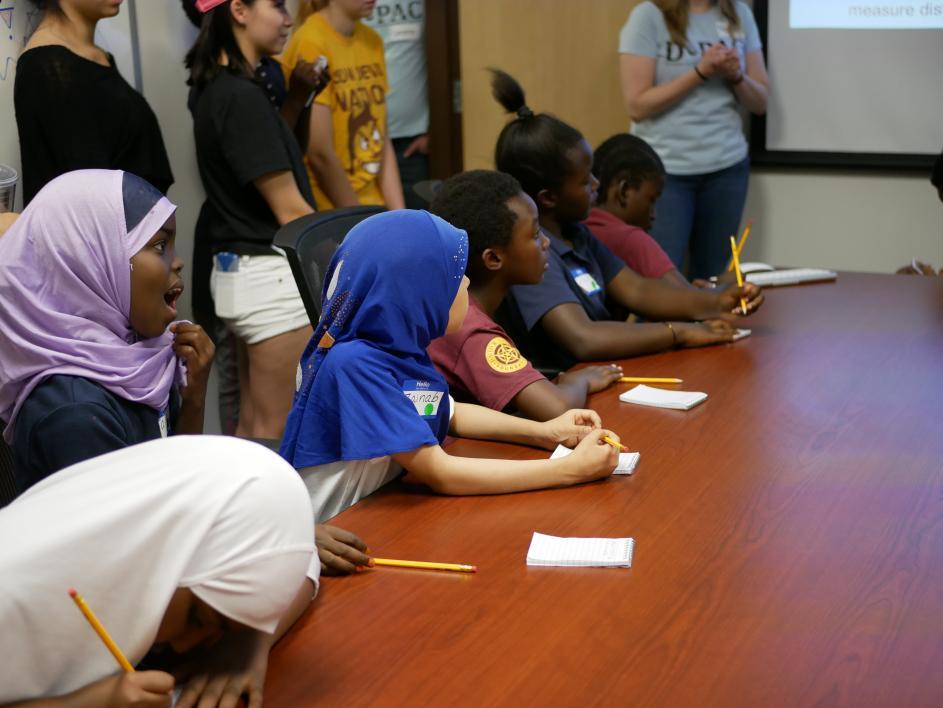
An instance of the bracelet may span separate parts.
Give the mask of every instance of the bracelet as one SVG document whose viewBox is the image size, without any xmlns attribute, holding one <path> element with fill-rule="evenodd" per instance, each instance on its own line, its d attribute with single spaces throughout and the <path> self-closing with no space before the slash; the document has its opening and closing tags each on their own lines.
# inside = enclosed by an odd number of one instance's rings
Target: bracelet
<svg viewBox="0 0 943 708">
<path fill-rule="evenodd" d="M 708 81 L 709 77 L 702 73 L 698 66 L 694 65 L 694 70 L 698 77 L 703 81 Z"/>
<path fill-rule="evenodd" d="M 737 78 L 730 83 L 735 86 L 739 84 L 744 81 L 745 76 L 744 74 L 741 70 Z"/>
<path fill-rule="evenodd" d="M 677 347 L 678 342 L 677 338 L 677 334 L 671 322 L 663 322 L 663 324 L 668 327 L 672 335 L 672 348 Z"/>
</svg>

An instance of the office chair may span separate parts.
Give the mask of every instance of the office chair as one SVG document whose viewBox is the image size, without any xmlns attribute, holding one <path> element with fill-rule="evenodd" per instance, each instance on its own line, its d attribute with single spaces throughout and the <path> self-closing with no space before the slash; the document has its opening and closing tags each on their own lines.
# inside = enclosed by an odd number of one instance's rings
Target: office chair
<svg viewBox="0 0 943 708">
<path fill-rule="evenodd" d="M 355 206 L 315 213 L 295 220 L 281 227 L 275 235 L 273 244 L 285 252 L 311 324 L 315 328 L 321 315 L 321 295 L 324 277 L 334 252 L 352 228 L 368 217 L 387 211 L 383 206 Z"/>
<path fill-rule="evenodd" d="M 2 434 L 5 426 L 0 422 L 0 507 L 7 505 L 16 497 L 16 490 L 12 451 L 3 439 Z"/>
</svg>

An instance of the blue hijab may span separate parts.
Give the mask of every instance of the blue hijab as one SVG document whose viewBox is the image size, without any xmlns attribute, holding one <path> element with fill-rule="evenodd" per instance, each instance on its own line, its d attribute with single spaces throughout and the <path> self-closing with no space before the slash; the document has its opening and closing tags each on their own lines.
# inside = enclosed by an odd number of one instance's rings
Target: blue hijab
<svg viewBox="0 0 943 708">
<path fill-rule="evenodd" d="M 279 453 L 297 469 L 344 460 L 362 460 L 399 453 L 441 443 L 447 433 L 449 421 L 448 385 L 425 352 L 432 340 L 445 334 L 449 310 L 457 293 L 468 261 L 467 234 L 426 211 L 397 210 L 370 217 L 354 227 L 332 258 L 325 280 L 321 318 L 301 358 L 300 379 Z"/>
</svg>

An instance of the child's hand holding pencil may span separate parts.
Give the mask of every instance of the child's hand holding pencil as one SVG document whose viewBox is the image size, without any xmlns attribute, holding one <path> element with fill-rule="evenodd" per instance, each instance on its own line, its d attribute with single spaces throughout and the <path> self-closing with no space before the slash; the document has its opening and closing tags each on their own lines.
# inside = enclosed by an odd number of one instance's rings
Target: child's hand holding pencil
<svg viewBox="0 0 943 708">
<path fill-rule="evenodd" d="M 574 483 L 591 481 L 610 476 L 618 465 L 619 459 L 619 453 L 622 448 L 619 438 L 614 432 L 603 429 L 598 429 L 585 436 L 575 448 L 573 453 L 559 460 L 561 464 L 570 467 L 567 471 Z"/>
</svg>

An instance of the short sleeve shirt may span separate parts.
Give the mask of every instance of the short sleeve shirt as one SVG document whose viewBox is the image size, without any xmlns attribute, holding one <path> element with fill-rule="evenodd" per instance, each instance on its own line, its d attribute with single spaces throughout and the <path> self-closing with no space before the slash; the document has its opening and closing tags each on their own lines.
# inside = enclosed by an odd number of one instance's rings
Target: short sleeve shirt
<svg viewBox="0 0 943 708">
<path fill-rule="evenodd" d="M 679 175 L 701 174 L 721 170 L 742 161 L 747 156 L 747 144 L 744 137 L 739 105 L 732 89 L 723 78 L 713 77 L 697 87 L 672 106 L 656 115 L 633 124 L 632 132 L 647 141 L 661 157 L 668 173 Z M 741 27 L 732 32 L 727 20 L 716 6 L 703 13 L 689 13 L 688 46 L 682 47 L 672 41 L 661 10 L 649 0 L 634 7 L 620 33 L 618 52 L 656 58 L 655 85 L 662 85 L 693 69 L 709 46 L 718 42 L 737 48 L 740 55 L 741 69 L 745 69 L 745 55 L 762 49 L 756 21 L 749 7 L 743 2 L 735 2 Z"/>
<path fill-rule="evenodd" d="M 383 41 L 387 68 L 389 76 L 389 90 L 387 100 L 389 132 L 391 138 L 401 138 L 418 136 L 428 131 L 429 117 L 424 16 L 424 0 L 377 0 L 371 15 L 363 21 L 378 33 Z"/>
<path fill-rule="evenodd" d="M 550 241 L 548 268 L 541 284 L 514 286 L 498 314 L 498 320 L 521 346 L 527 356 L 541 369 L 562 370 L 575 364 L 576 360 L 561 350 L 555 341 L 546 334 L 540 324 L 542 317 L 559 305 L 574 303 L 581 305 L 590 319 L 596 321 L 611 320 L 613 316 L 606 304 L 606 286 L 625 268 L 625 264 L 617 257 L 581 223 L 564 225 L 563 234 L 572 246 L 562 239 L 548 234 Z"/>
<path fill-rule="evenodd" d="M 14 86 L 14 102 L 22 162 L 24 207 L 45 184 L 60 175 L 73 170 L 95 168 L 124 170 L 140 176 L 165 194 L 173 182 L 173 175 L 157 118 L 143 96 L 131 87 L 119 72 L 110 54 L 107 68 L 78 55 L 63 46 L 49 45 L 27 50 L 18 58 Z"/>
<path fill-rule="evenodd" d="M 93 381 L 79 377 L 64 375 L 54 375 L 41 382 L 27 397 L 16 418 L 12 446 L 14 457 L 17 488 L 20 492 L 61 469 L 93 457 L 167 435 L 171 431 L 179 409 L 179 398 L 173 392 L 167 411 L 158 411 L 143 404 L 132 402 L 115 395 Z"/>
<path fill-rule="evenodd" d="M 589 216 L 583 223 L 590 231 L 631 269 L 644 277 L 659 279 L 676 268 L 674 264 L 658 243 L 643 229 L 626 223 L 614 215 L 600 208 L 593 208 Z"/>
<path fill-rule="evenodd" d="M 481 310 L 480 305 L 470 296 L 467 315 L 460 330 L 433 341 L 427 350 L 437 368 L 445 377 L 451 391 L 461 402 L 475 402 L 496 410 L 504 410 L 519 392 L 530 384 L 546 378 L 525 359 L 503 329 Z"/>
<path fill-rule="evenodd" d="M 342 36 L 331 26 L 320 12 L 316 12 L 292 35 L 282 57 L 284 71 L 288 77 L 300 59 L 313 63 L 322 55 L 327 58 L 330 81 L 315 101 L 331 110 L 334 150 L 361 204 L 384 205 L 379 186 L 379 174 L 387 128 L 387 74 L 382 41 L 377 32 L 358 21 L 351 37 Z M 315 181 L 313 172 L 308 172 L 317 203 L 330 209 L 331 203 Z"/>
<path fill-rule="evenodd" d="M 244 255 L 273 255 L 272 240 L 280 225 L 273 212 L 254 184 L 255 179 L 271 173 L 286 171 L 291 172 L 302 196 L 314 207 L 314 203 L 300 149 L 295 138 L 260 84 L 253 80 L 223 69 L 200 91 L 192 91 L 190 103 L 193 114 L 198 167 L 207 198 L 207 212 L 201 224 L 208 234 L 198 234 L 197 238 L 210 237 L 214 252 L 228 251 Z"/>
</svg>

